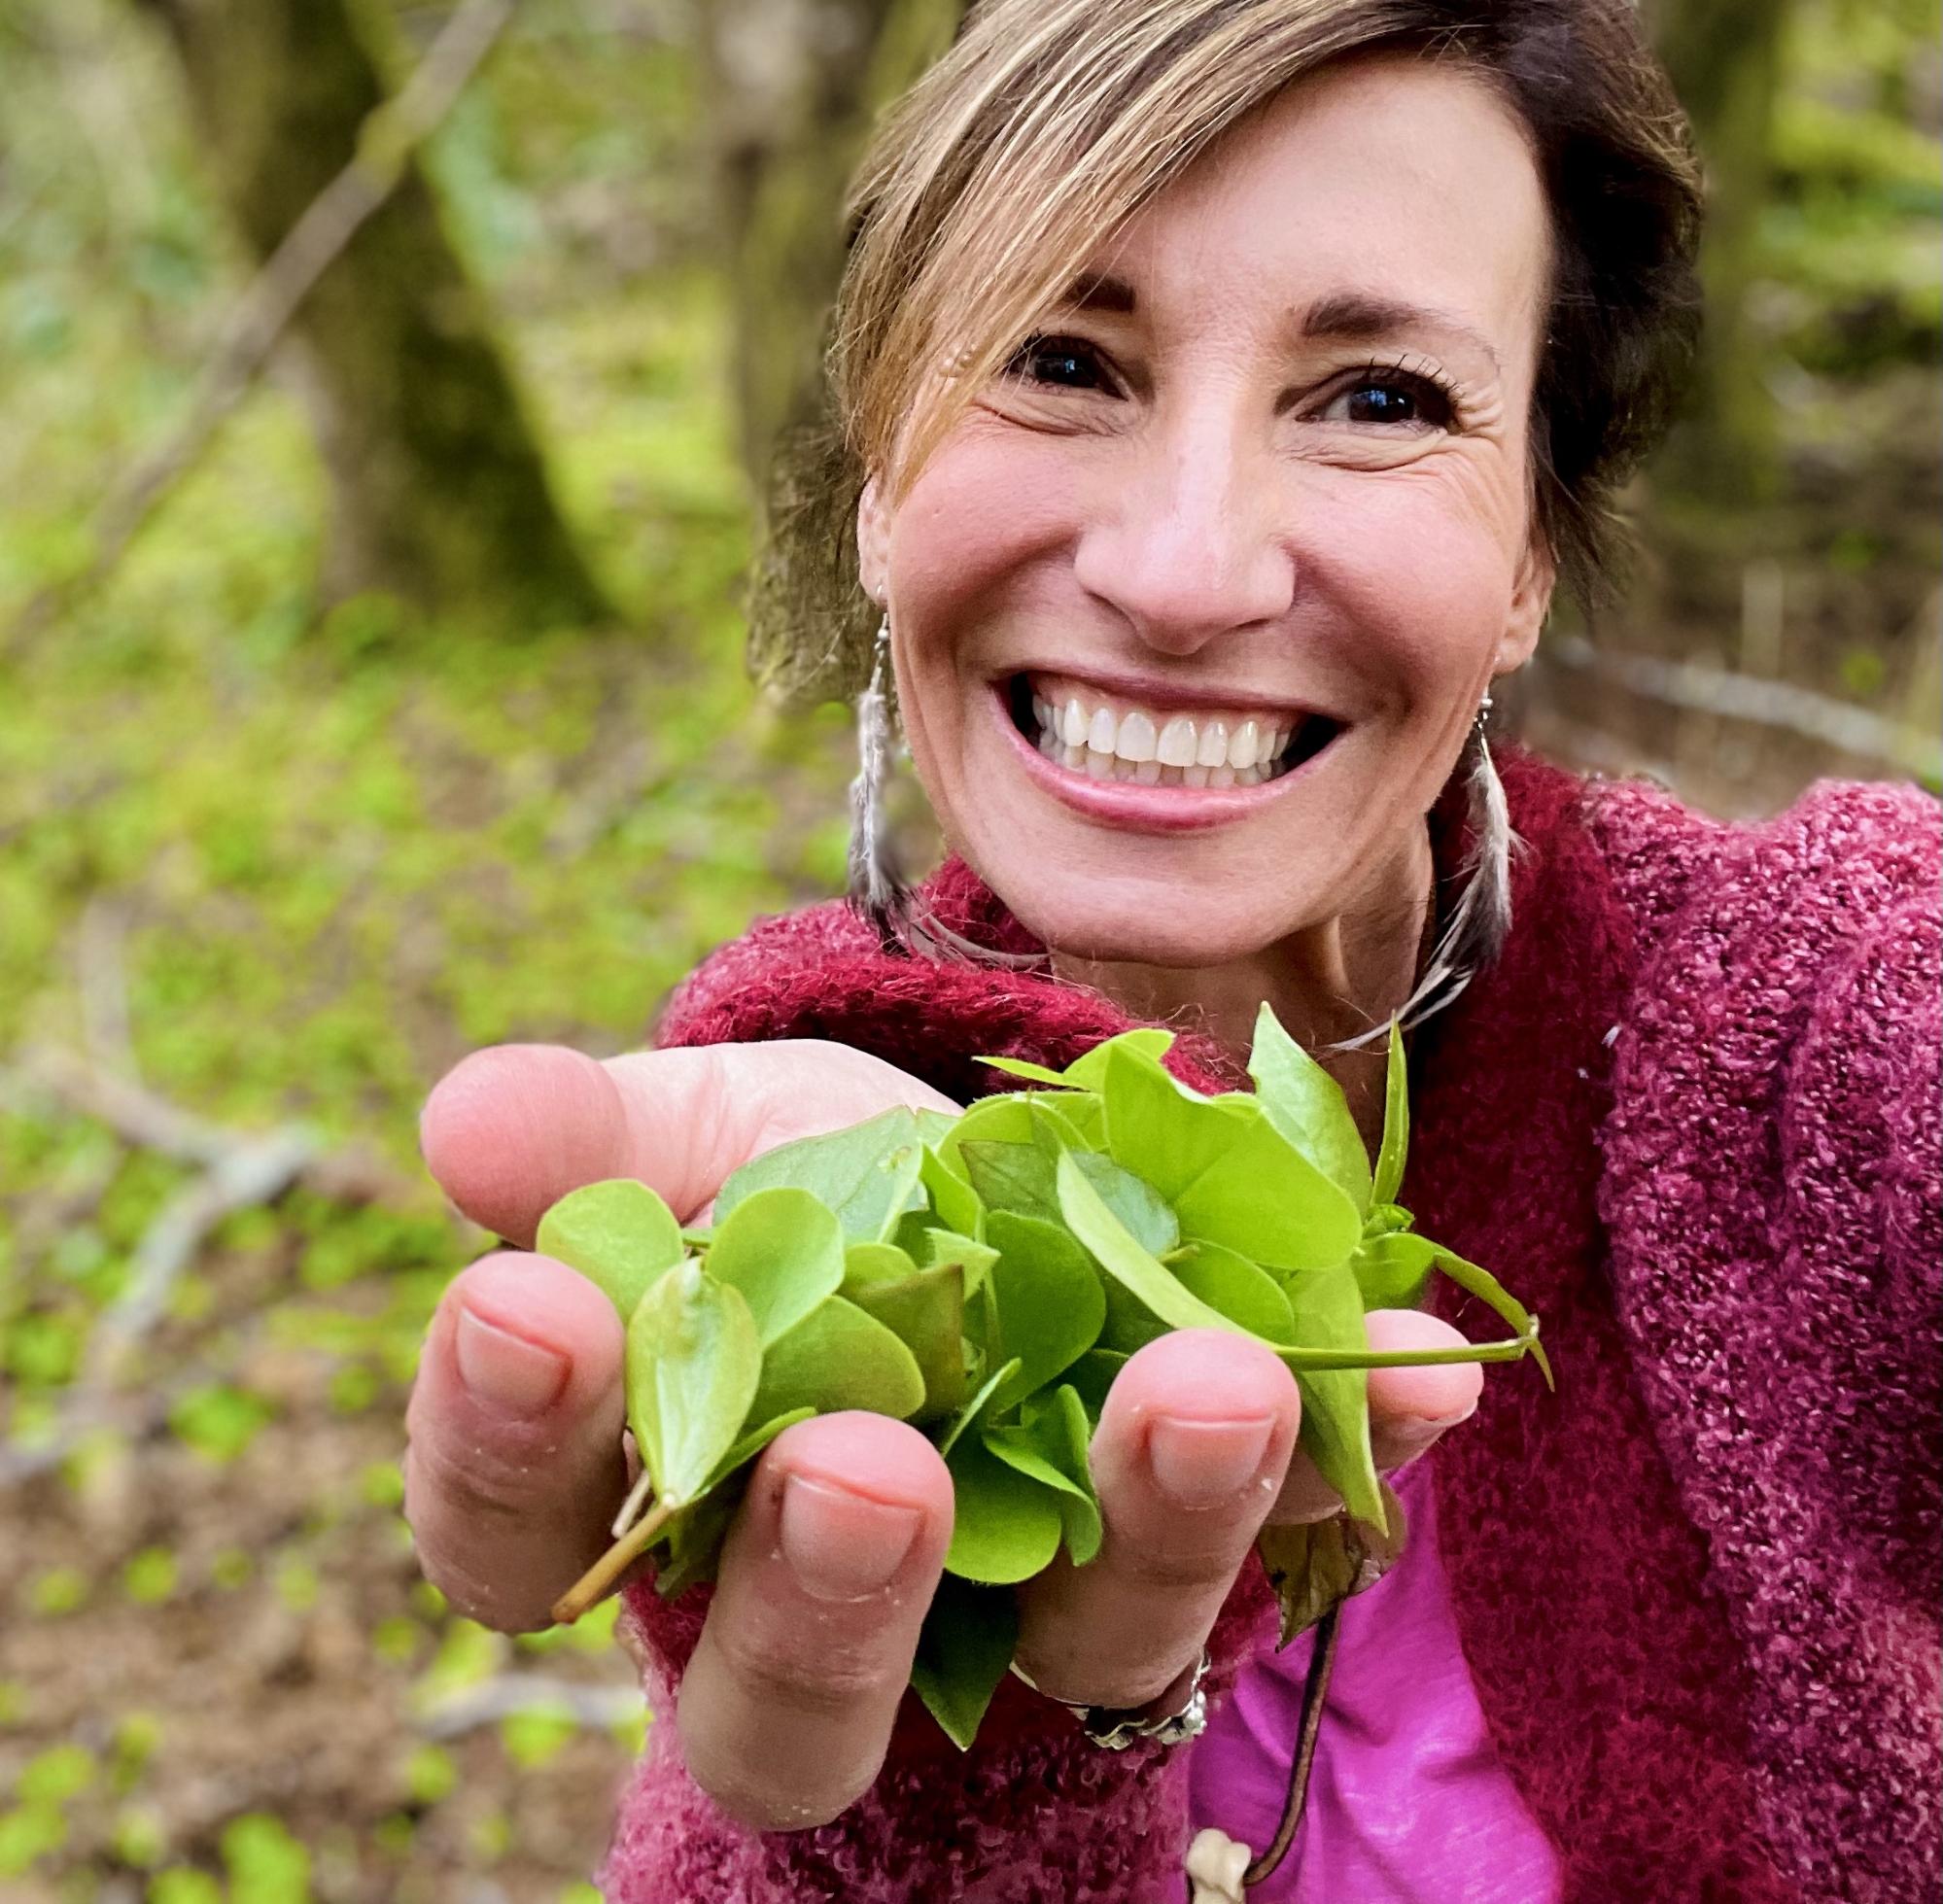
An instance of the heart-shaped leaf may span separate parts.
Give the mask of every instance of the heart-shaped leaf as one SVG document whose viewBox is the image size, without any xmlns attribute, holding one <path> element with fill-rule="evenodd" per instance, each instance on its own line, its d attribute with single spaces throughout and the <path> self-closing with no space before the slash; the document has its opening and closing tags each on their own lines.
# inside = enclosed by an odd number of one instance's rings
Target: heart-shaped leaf
<svg viewBox="0 0 1943 1904">
<path fill-rule="evenodd" d="M 989 1276 L 1000 1358 L 1019 1361 L 1018 1372 L 998 1391 L 993 1407 L 1003 1410 L 1051 1381 L 1096 1341 L 1105 1316 L 1105 1297 L 1097 1275 L 1084 1251 L 1061 1225 L 996 1211 L 988 1220 L 988 1234 L 1000 1253 Z"/>
<path fill-rule="evenodd" d="M 1370 1206 L 1372 1182 L 1370 1160 L 1341 1087 L 1282 1026 L 1266 1001 L 1258 1017 L 1249 1067 L 1265 1115 L 1291 1146 L 1338 1186 L 1362 1213 Z"/>
<path fill-rule="evenodd" d="M 1409 1125 L 1406 1062 L 1401 1027 L 1396 1020 L 1392 1021 L 1387 1061 L 1384 1126 L 1372 1185 L 1371 1201 L 1377 1204 L 1395 1203 L 1400 1194 L 1407 1156 Z"/>
<path fill-rule="evenodd" d="M 749 1194 L 716 1224 L 707 1262 L 709 1272 L 722 1283 L 738 1288 L 747 1300 L 766 1349 L 843 1285 L 846 1272 L 845 1237 L 835 1215 L 814 1195 L 804 1190 L 779 1187 Z"/>
<path fill-rule="evenodd" d="M 963 1347 L 964 1304 L 963 1298 L 964 1266 L 958 1263 L 948 1263 L 919 1271 L 913 1264 L 902 1277 L 860 1276 L 855 1265 L 861 1251 L 883 1250 L 910 1265 L 910 1260 L 902 1251 L 890 1252 L 887 1246 L 856 1245 L 850 1251 L 852 1268 L 843 1288 L 846 1298 L 890 1330 L 911 1352 L 923 1379 L 924 1397 L 916 1418 L 926 1422 L 952 1413 L 963 1404 L 968 1389 Z"/>
<path fill-rule="evenodd" d="M 646 1290 L 683 1256 L 682 1230 L 665 1201 L 649 1187 L 633 1179 L 613 1179 L 588 1185 L 568 1194 L 548 1209 L 538 1227 L 534 1248 L 580 1271 L 605 1291 L 625 1322 Z"/>
<path fill-rule="evenodd" d="M 1015 1598 L 1009 1591 L 977 1585 L 947 1575 L 940 1579 L 924 1620 L 911 1673 L 911 1684 L 938 1723 L 960 1749 L 969 1748 L 999 1681 L 1005 1677 L 1018 1644 L 1018 1617 Z"/>
<path fill-rule="evenodd" d="M 994 1457 L 977 1434 L 958 1440 L 949 1461 L 954 1491 L 954 1534 L 945 1561 L 945 1571 L 960 1577 L 994 1585 L 1011 1584 L 1033 1576 L 1050 1563 L 1062 1538 L 1063 1524 L 1056 1491 Z"/>
<path fill-rule="evenodd" d="M 733 1446 L 758 1392 L 764 1358 L 753 1315 L 740 1291 L 721 1284 L 691 1260 L 665 1273 L 637 1303 L 628 1325 L 625 1380 L 629 1423 L 659 1502 L 674 1508 L 686 1505 L 705 1489 L 716 1465 Z M 784 1412 L 791 1402 L 764 1411 L 762 1419 Z"/>
<path fill-rule="evenodd" d="M 1364 1368 L 1323 1369 L 1295 1369 L 1301 1396 L 1301 1443 L 1323 1477 L 1341 1496 L 1350 1513 L 1382 1528 L 1384 1510 L 1371 1452 L 1367 1399 L 1367 1372 Z M 1368 1354 L 1362 1295 L 1347 1264 L 1292 1276 L 1282 1286 L 1293 1316 L 1295 1341 L 1304 1347 Z"/>
<path fill-rule="evenodd" d="M 1343 1193 L 1299 1153 L 1265 1116 L 1236 1128 L 1228 1148 L 1173 1200 L 1183 1235 L 1221 1246 L 1273 1269 L 1320 1269 L 1347 1261 L 1363 1234 L 1363 1216 Z"/>
<path fill-rule="evenodd" d="M 974 1238 L 982 1234 L 983 1209 L 975 1191 L 953 1153 L 950 1159 L 934 1145 L 927 1145 L 920 1161 L 920 1184 L 927 1194 L 938 1220 L 953 1230 Z"/>
<path fill-rule="evenodd" d="M 750 1414 L 760 1421 L 806 1406 L 819 1413 L 852 1409 L 872 1411 L 902 1419 L 916 1414 L 925 1402 L 925 1380 L 911 1351 L 889 1328 L 842 1296 L 830 1296 L 767 1350 Z"/>
<path fill-rule="evenodd" d="M 915 1113 L 900 1107 L 849 1128 L 786 1144 L 757 1156 L 733 1173 L 718 1193 L 713 1213 L 717 1231 L 739 1203 L 762 1189 L 790 1188 L 809 1192 L 834 1213 L 848 1240 L 886 1241 L 906 1210 L 923 1207 L 926 1199 L 919 1186 L 923 1146 Z"/>
</svg>

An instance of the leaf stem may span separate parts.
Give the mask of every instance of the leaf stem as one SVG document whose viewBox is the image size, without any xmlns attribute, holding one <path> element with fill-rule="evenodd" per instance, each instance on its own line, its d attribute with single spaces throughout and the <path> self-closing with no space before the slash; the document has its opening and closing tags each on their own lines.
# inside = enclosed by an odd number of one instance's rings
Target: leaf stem
<svg viewBox="0 0 1943 1904">
<path fill-rule="evenodd" d="M 617 1539 L 623 1537 L 642 1507 L 652 1490 L 652 1477 L 650 1472 L 644 1467 L 610 1526 L 610 1535 Z"/>
<path fill-rule="evenodd" d="M 665 1501 L 659 1502 L 617 1541 L 552 1606 L 551 1616 L 557 1624 L 570 1624 L 581 1617 L 610 1587 L 622 1572 L 653 1542 L 677 1509 Z"/>
</svg>

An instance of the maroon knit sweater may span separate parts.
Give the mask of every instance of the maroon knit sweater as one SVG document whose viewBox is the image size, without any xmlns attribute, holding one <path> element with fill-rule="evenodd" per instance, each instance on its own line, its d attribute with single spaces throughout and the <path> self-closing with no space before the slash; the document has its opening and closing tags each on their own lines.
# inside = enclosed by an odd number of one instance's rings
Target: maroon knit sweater
<svg viewBox="0 0 1943 1904">
<path fill-rule="evenodd" d="M 1503 956 L 1415 1045 L 1409 1203 L 1430 1234 L 1498 1270 L 1541 1315 L 1561 1386 L 1552 1398 L 1524 1367 L 1492 1373 L 1477 1415 L 1435 1453 L 1441 1541 L 1466 1655 L 1502 1761 L 1558 1852 L 1571 1903 L 1914 1904 L 1943 1889 L 1939 1816 L 1939 1286 L 1943 1281 L 1937 806 L 1912 789 L 1823 784 L 1766 826 L 1720 826 L 1646 784 L 1587 782 L 1513 752 L 1503 765 L 1514 824 L 1530 848 L 1514 864 L 1514 927 Z M 960 1756 L 911 1701 L 873 1792 L 821 1830 L 759 1836 L 735 1825 L 687 1781 L 668 1717 L 707 1603 L 704 1589 L 672 1606 L 635 1586 L 624 1618 L 663 1720 L 624 1802 L 602 1886 L 618 1904 L 778 1900 L 1119 1904 L 1180 1899 L 1186 1816 L 1182 1754 L 1098 1752 L 1061 1713 L 1008 1680 L 973 1751 Z M 962 1100 L 1008 1084 L 974 1061 L 999 1052 L 1060 1065 L 1129 1021 L 1095 994 L 1013 971 L 886 956 L 843 907 L 763 922 L 705 964 L 671 1001 L 661 1035 L 673 1045 L 821 1036 L 877 1053 Z M 949 863 L 928 889 L 939 916 L 994 949 L 1029 949 L 1022 928 L 963 865 Z M 1266 1586 L 1251 1566 L 1217 1630 L 1217 1686 L 1268 1633 Z M 1204 1089 L 1244 1084 L 1233 1058 L 1190 1032 L 1171 1061 Z"/>
</svg>

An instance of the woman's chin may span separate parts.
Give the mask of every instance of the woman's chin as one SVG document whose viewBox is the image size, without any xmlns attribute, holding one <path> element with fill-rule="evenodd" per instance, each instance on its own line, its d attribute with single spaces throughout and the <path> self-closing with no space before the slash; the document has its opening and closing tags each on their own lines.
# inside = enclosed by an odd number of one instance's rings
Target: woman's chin
<svg viewBox="0 0 1943 1904">
<path fill-rule="evenodd" d="M 1086 904 L 1062 893 L 1042 891 L 1044 882 L 1029 879 L 1023 871 L 1016 880 L 1007 880 L 1003 871 L 990 884 L 1024 925 L 1054 952 L 1071 959 L 1178 969 L 1199 969 L 1223 964 L 1258 952 L 1281 935 L 1270 921 L 1225 917 L 1220 910 L 1197 904 L 1192 891 L 1177 887 L 1154 894 L 1148 903 Z"/>
</svg>

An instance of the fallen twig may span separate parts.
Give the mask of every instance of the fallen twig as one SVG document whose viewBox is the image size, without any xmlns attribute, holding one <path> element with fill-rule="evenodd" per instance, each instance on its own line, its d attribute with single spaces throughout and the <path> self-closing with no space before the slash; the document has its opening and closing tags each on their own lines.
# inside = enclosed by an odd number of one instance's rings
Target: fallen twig
<svg viewBox="0 0 1943 1904">
<path fill-rule="evenodd" d="M 536 1674 L 514 1674 L 496 1677 L 441 1700 L 420 1713 L 416 1729 L 434 1740 L 449 1739 L 525 1713 L 557 1713 L 584 1729 L 604 1729 L 638 1718 L 643 1710 L 644 1697 L 638 1685 L 591 1684 Z"/>
</svg>

